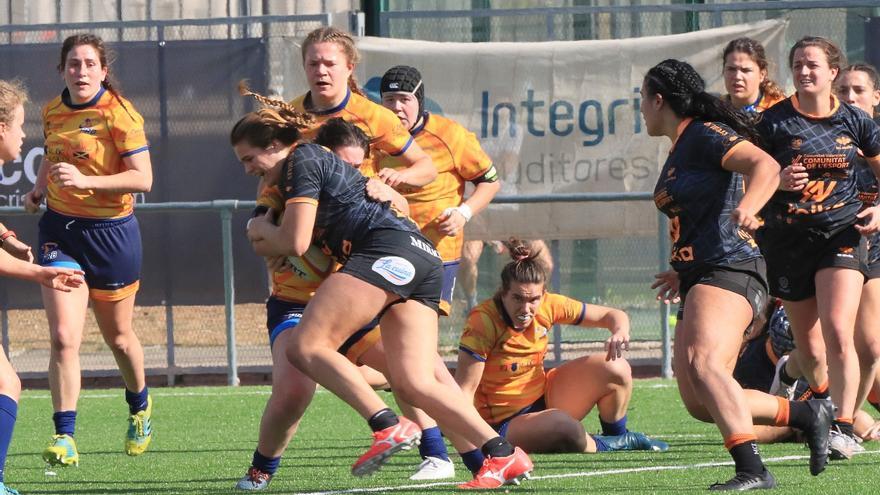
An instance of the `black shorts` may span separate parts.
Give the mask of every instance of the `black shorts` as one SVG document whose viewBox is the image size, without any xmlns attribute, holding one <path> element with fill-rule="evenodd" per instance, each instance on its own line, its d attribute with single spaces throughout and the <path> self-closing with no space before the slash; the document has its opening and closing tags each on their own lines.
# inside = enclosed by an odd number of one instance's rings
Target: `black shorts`
<svg viewBox="0 0 880 495">
<path fill-rule="evenodd" d="M 680 283 L 679 293 L 681 300 L 677 317 L 678 321 L 684 319 L 685 301 L 689 290 L 696 285 L 706 285 L 721 288 L 742 296 L 747 300 L 751 307 L 755 319 L 764 309 L 768 300 L 768 290 L 765 276 L 766 270 L 764 259 L 759 257 L 726 265 L 707 265 L 691 270 L 679 273 Z"/>
<path fill-rule="evenodd" d="M 880 233 L 871 235 L 868 239 L 868 246 L 865 275 L 868 280 L 873 279 L 880 278 Z"/>
<path fill-rule="evenodd" d="M 734 378 L 743 388 L 769 392 L 775 373 L 775 364 L 771 358 L 768 346 L 768 333 L 764 332 L 757 337 L 746 343 L 737 360 L 733 374 Z"/>
<path fill-rule="evenodd" d="M 360 240 L 353 248 L 353 252 L 340 271 L 355 277 L 384 290 L 400 296 L 404 300 L 415 300 L 439 312 L 439 308 L 443 277 L 442 262 L 432 243 L 419 233 L 385 229 L 381 229 L 372 232 L 367 239 Z"/>
<path fill-rule="evenodd" d="M 865 262 L 867 247 L 864 237 L 851 225 L 834 232 L 823 232 L 818 230 L 788 227 L 777 227 L 765 229 L 760 245 L 767 262 L 768 281 L 771 294 L 784 300 L 797 301 L 805 300 L 816 295 L 815 276 L 820 269 L 835 267 L 857 270 L 863 273 L 866 271 Z"/>
</svg>

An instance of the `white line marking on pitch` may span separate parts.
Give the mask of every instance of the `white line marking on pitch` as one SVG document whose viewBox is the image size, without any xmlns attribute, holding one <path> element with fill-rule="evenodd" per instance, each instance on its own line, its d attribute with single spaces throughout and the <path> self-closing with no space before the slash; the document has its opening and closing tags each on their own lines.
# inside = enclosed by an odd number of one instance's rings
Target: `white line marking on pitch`
<svg viewBox="0 0 880 495">
<path fill-rule="evenodd" d="M 588 477 L 645 472 L 653 472 L 730 466 L 734 465 L 734 461 L 724 461 L 684 465 L 653 466 L 634 468 L 627 468 L 586 472 L 566 473 L 532 477 L 530 481 L 567 478 Z M 336 495 L 356 493 L 370 493 L 449 486 L 454 486 L 463 482 L 461 480 L 456 482 L 439 482 L 424 484 L 416 484 L 367 488 L 356 488 L 343 490 L 316 492 L 303 492 L 298 495 Z M 810 456 L 798 455 L 786 456 L 762 459 L 766 463 L 772 463 L 796 460 L 807 460 Z M 856 455 L 880 454 L 880 451 L 860 452 Z"/>
<path fill-rule="evenodd" d="M 156 389 L 151 389 L 151 393 L 156 397 L 207 397 L 230 396 L 268 396 L 272 392 L 268 389 L 264 390 L 243 390 L 228 392 L 187 392 L 183 391 L 171 392 L 159 391 L 157 394 Z M 118 393 L 108 394 L 110 393 L 96 393 L 92 394 L 84 394 L 79 399 L 93 399 L 120 398 L 122 394 Z M 21 398 L 26 399 L 50 399 L 52 395 L 44 394 L 26 394 Z M 321 390 L 316 391 L 321 393 Z"/>
</svg>

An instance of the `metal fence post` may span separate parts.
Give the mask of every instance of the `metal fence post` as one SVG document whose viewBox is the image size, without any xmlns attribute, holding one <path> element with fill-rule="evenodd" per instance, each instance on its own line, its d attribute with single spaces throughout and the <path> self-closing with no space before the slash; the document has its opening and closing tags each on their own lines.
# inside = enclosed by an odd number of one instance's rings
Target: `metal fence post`
<svg viewBox="0 0 880 495">
<path fill-rule="evenodd" d="M 661 336 L 661 376 L 664 378 L 672 378 L 673 374 L 671 363 L 672 354 L 671 335 L 669 320 L 670 307 L 660 300 L 659 305 Z M 668 261 L 669 246 L 668 239 L 668 221 L 666 217 L 663 213 L 658 212 L 658 268 L 659 272 L 667 270 L 669 266 Z"/>
<path fill-rule="evenodd" d="M 553 239 L 550 244 L 550 252 L 553 263 L 553 267 L 551 275 L 551 291 L 559 294 L 561 286 L 561 277 L 559 264 L 560 252 L 560 241 Z M 553 330 L 554 358 L 554 366 L 558 366 L 562 361 L 562 350 L 561 325 L 554 325 Z"/>
<path fill-rule="evenodd" d="M 234 272 L 232 250 L 232 229 L 231 225 L 232 213 L 232 208 L 224 208 L 221 212 L 222 234 L 222 245 L 224 277 L 225 310 L 226 322 L 228 385 L 232 386 L 240 385 L 237 368 L 237 357 L 235 327 L 234 284 Z"/>
<path fill-rule="evenodd" d="M 0 327 L 0 331 L 2 331 L 2 347 L 4 351 L 8 359 L 9 355 L 9 322 L 8 311 L 4 308 L 0 310 Z"/>
</svg>

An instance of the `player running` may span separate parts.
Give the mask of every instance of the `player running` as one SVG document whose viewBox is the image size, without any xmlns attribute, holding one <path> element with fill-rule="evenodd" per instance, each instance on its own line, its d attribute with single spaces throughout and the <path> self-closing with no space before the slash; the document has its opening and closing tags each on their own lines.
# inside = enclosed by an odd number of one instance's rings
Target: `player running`
<svg viewBox="0 0 880 495">
<path fill-rule="evenodd" d="M 41 201 L 46 200 L 47 211 L 39 221 L 39 261 L 41 265 L 84 270 L 86 284 L 65 293 L 43 288 L 42 295 L 48 318 L 50 337 L 49 380 L 54 412 L 55 434 L 42 456 L 48 464 L 65 466 L 78 464 L 79 456 L 74 438 L 78 399 L 81 386 L 79 351 L 87 309 L 90 303 L 103 338 L 111 350 L 122 375 L 129 414 L 124 450 L 131 457 L 146 452 L 152 438 L 152 401 L 145 380 L 143 349 L 132 327 L 135 297 L 139 284 L 142 255 L 140 230 L 134 212 L 133 193 L 149 192 L 152 186 L 152 166 L 142 116 L 111 84 L 107 53 L 102 39 L 89 33 L 69 36 L 63 43 L 58 67 L 66 86 L 62 93 L 46 105 L 43 112 L 46 153 L 40 166 L 33 190 L 26 195 L 25 206 L 29 212 L 38 212 Z"/>
<path fill-rule="evenodd" d="M 843 63 L 843 55 L 833 43 L 821 37 L 804 37 L 792 47 L 788 58 L 797 93 L 765 112 L 758 126 L 767 151 L 787 169 L 780 191 L 774 194 L 763 213 L 765 227 L 760 246 L 767 260 L 769 286 L 772 294 L 783 299 L 798 351 L 798 363 L 816 397 L 830 396 L 837 409 L 830 446 L 833 458 L 849 458 L 858 447 L 852 431 L 859 385 L 859 364 L 854 343 L 854 329 L 864 277 L 862 269 L 866 253 L 865 236 L 873 234 L 880 228 L 880 216 L 877 206 L 865 208 L 859 198 L 855 174 L 860 150 L 871 168 L 880 174 L 880 129 L 866 113 L 838 100 L 831 90 Z"/>
<path fill-rule="evenodd" d="M 811 451 L 810 467 L 813 475 L 823 471 L 826 462 L 831 405 L 824 401 L 793 402 L 752 390 L 744 391 L 731 374 L 744 334 L 765 306 L 767 295 L 764 261 L 749 233 L 758 226 L 757 214 L 779 183 L 779 167 L 773 159 L 746 139 L 754 135 L 744 114 L 706 92 L 703 80 L 689 64 L 669 58 L 647 71 L 641 91 L 641 110 L 649 136 L 667 136 L 673 145 L 659 176 L 654 195 L 657 208 L 669 217 L 672 248 L 670 263 L 677 276 L 660 277 L 654 285 L 662 300 L 670 297 L 669 290 L 682 296 L 675 332 L 674 367 L 682 400 L 692 417 L 717 424 L 735 464 L 736 475 L 726 482 L 712 485 L 710 490 L 743 490 L 775 487 L 776 481 L 760 459 L 753 424 L 791 425 L 806 431 Z M 745 177 L 750 186 L 743 192 L 741 178 Z"/>
</svg>

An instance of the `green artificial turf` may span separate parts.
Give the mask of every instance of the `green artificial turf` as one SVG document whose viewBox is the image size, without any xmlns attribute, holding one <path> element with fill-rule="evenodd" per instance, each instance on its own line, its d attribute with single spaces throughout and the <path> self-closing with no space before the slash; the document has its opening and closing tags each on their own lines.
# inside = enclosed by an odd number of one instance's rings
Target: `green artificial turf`
<svg viewBox="0 0 880 495">
<path fill-rule="evenodd" d="M 150 450 L 141 457 L 131 458 L 122 453 L 127 411 L 122 390 L 85 390 L 80 401 L 76 436 L 81 456 L 80 466 L 54 470 L 55 475 L 48 474 L 40 455 L 52 436 L 51 401 L 47 391 L 26 391 L 21 399 L 18 423 L 6 467 L 7 484 L 25 494 L 213 494 L 236 493 L 231 488 L 247 469 L 256 442 L 259 421 L 268 393 L 268 387 L 153 389 L 155 438 Z M 534 455 L 535 478 L 519 487 L 508 487 L 509 493 L 704 493 L 710 483 L 732 477 L 733 466 L 708 466 L 731 461 L 714 426 L 691 420 L 680 402 L 674 382 L 659 380 L 637 380 L 629 414 L 629 428 L 666 440 L 672 445 L 668 453 L 637 452 L 629 453 Z M 453 493 L 454 483 L 417 483 L 407 480 L 420 461 L 415 452 L 405 452 L 393 457 L 383 470 L 371 478 L 357 479 L 349 474 L 351 464 L 367 447 L 370 439 L 367 427 L 352 410 L 324 390 L 316 395 L 267 493 L 335 492 L 339 493 Z M 880 444 L 867 443 L 868 453 L 845 462 L 834 462 L 819 478 L 808 475 L 806 447 L 796 444 L 762 446 L 762 453 L 780 486 L 776 493 L 821 494 L 877 493 L 880 482 Z M 589 432 L 600 429 L 594 412 L 584 420 Z M 460 482 L 469 477 L 463 465 L 454 457 Z"/>
</svg>

